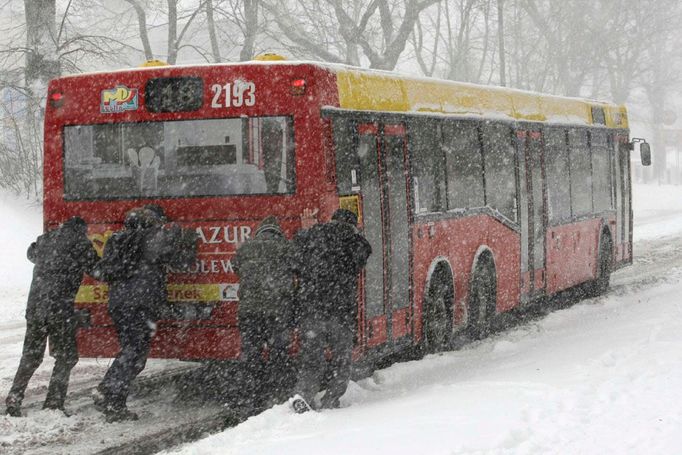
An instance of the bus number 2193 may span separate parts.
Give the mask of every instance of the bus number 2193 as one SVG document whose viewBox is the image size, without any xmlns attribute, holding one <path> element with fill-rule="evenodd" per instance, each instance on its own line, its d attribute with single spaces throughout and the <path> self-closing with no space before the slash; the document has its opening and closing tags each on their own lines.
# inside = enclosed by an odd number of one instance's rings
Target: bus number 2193
<svg viewBox="0 0 682 455">
<path fill-rule="evenodd" d="M 255 94 L 256 88 L 254 82 L 238 80 L 232 83 L 228 82 L 223 85 L 217 84 L 212 85 L 211 89 L 213 93 L 211 108 L 223 108 L 247 106 L 253 106 L 255 103 Z"/>
</svg>

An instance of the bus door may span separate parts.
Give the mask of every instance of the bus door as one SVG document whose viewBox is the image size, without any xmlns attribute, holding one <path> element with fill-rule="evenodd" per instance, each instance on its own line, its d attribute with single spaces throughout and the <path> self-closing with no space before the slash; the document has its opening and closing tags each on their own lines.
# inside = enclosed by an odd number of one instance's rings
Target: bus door
<svg viewBox="0 0 682 455">
<path fill-rule="evenodd" d="M 615 181 L 616 234 L 615 237 L 616 262 L 624 262 L 631 261 L 630 242 L 630 195 L 629 186 L 630 180 L 629 171 L 629 164 L 630 152 L 626 136 L 617 136 L 614 145 L 613 162 Z"/>
<path fill-rule="evenodd" d="M 390 329 L 393 339 L 397 340 L 411 333 L 410 264 L 411 249 L 410 244 L 410 219 L 408 195 L 408 176 L 406 152 L 407 148 L 406 131 L 404 124 L 384 124 L 380 153 L 381 167 L 384 171 L 382 189 L 383 208 L 382 212 L 384 231 L 388 234 L 384 243 L 384 253 L 387 271 L 384 282 L 384 286 L 388 295 L 388 305 L 391 309 Z"/>
<path fill-rule="evenodd" d="M 364 276 L 365 306 L 364 310 L 365 328 L 364 333 L 367 346 L 372 347 L 411 334 L 410 277 L 409 219 L 406 162 L 406 138 L 404 125 L 382 125 L 375 123 L 357 124 L 356 159 L 358 170 L 350 170 L 354 184 L 353 193 L 360 192 L 360 209 L 363 232 L 373 250 L 365 269 Z"/>
<path fill-rule="evenodd" d="M 543 148 L 541 132 L 536 130 L 517 130 L 518 145 L 521 224 L 522 228 L 521 245 L 521 281 L 521 289 L 522 301 L 526 302 L 545 292 L 546 283 L 545 248 L 546 227 L 545 210 L 546 203 L 543 166 Z"/>
</svg>

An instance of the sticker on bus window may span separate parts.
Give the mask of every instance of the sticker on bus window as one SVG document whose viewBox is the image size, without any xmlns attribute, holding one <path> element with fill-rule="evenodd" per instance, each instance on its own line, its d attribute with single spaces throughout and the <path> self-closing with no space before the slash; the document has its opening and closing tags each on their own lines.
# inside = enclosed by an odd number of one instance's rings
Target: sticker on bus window
<svg viewBox="0 0 682 455">
<path fill-rule="evenodd" d="M 238 295 L 239 284 L 219 284 L 220 292 L 220 301 L 238 301 Z"/>
<path fill-rule="evenodd" d="M 359 195 L 351 195 L 347 196 L 341 196 L 339 199 L 339 208 L 349 210 L 357 216 L 359 225 L 362 225 L 362 214 L 360 206 L 360 200 Z"/>
<path fill-rule="evenodd" d="M 100 102 L 101 113 L 116 113 L 138 109 L 138 89 L 134 88 L 129 88 L 124 85 L 119 85 L 114 88 L 102 90 L 101 95 L 101 104 Z"/>
</svg>

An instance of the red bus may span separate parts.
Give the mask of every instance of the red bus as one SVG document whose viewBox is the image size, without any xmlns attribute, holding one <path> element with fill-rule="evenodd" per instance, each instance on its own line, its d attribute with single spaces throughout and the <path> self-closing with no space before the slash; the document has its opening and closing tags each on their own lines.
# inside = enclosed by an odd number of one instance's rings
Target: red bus
<svg viewBox="0 0 682 455">
<path fill-rule="evenodd" d="M 162 66 L 63 77 L 50 82 L 45 126 L 44 217 L 46 230 L 76 214 L 88 221 L 90 237 L 100 252 L 111 233 L 121 228 L 126 211 L 149 202 L 161 205 L 172 221 L 196 230 L 200 237 L 199 260 L 192 272 L 170 275 L 168 318 L 160 322 L 150 356 L 191 360 L 237 360 L 240 348 L 236 276 L 231 263 L 237 244 L 249 239 L 260 219 L 275 214 L 289 238 L 300 228 L 303 209 L 317 209 L 323 222 L 340 206 L 355 211 L 374 252 L 362 276 L 358 302 L 357 363 L 371 366 L 384 357 L 416 346 L 438 351 L 460 332 L 482 337 L 496 317 L 587 282 L 596 293 L 606 288 L 610 271 L 632 262 L 632 221 L 628 124 L 626 108 L 607 103 L 408 76 L 321 63 L 278 61 L 256 61 L 244 63 L 195 66 Z M 92 327 L 78 331 L 79 350 L 82 357 L 113 357 L 118 349 L 115 330 L 106 310 L 107 286 L 86 277 L 77 296 L 77 305 L 91 313 Z"/>
</svg>

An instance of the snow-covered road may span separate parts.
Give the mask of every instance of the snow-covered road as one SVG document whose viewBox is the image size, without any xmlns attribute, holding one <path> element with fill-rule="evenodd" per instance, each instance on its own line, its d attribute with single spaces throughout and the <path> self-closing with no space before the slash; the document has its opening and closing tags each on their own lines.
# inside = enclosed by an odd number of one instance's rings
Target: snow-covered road
<svg viewBox="0 0 682 455">
<path fill-rule="evenodd" d="M 219 434 L 174 450 L 176 454 L 306 454 L 331 453 L 526 454 L 564 453 L 597 454 L 609 453 L 658 454 L 680 453 L 682 446 L 682 300 L 682 188 L 635 186 L 635 265 L 613 275 L 611 291 L 604 297 L 584 301 L 454 351 L 399 364 L 376 372 L 372 377 L 351 384 L 342 409 L 295 416 L 286 405 L 278 406 Z M 23 420 L 0 417 L 0 453 L 95 452 L 100 440 L 125 439 L 130 424 L 105 425 L 100 416 L 86 406 L 69 419 L 35 407 Z M 5 251 L 0 269 L 0 312 L 6 316 L 0 324 L 0 398 L 4 398 L 20 356 L 26 288 L 31 276 L 19 270 L 26 245 L 40 230 L 39 214 L 24 211 L 0 214 L 11 225 L 13 215 L 27 227 L 23 236 L 0 226 L 0 243 L 13 245 Z M 85 360 L 74 369 L 74 391 L 94 384 L 109 362 Z M 157 426 L 170 418 L 165 400 L 153 412 L 143 415 L 139 425 Z M 46 385 L 51 361 L 47 359 L 28 392 L 39 399 Z M 165 367 L 164 362 L 152 362 L 145 374 L 152 377 Z M 95 442 L 89 447 L 83 442 L 92 437 Z"/>
</svg>

